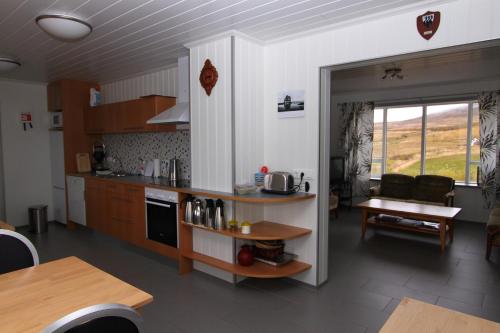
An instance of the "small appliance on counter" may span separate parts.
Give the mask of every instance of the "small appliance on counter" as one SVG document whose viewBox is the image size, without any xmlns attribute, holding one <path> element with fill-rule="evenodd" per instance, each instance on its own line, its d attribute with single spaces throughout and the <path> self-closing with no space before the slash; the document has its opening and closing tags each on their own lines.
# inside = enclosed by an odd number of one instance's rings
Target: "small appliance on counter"
<svg viewBox="0 0 500 333">
<path fill-rule="evenodd" d="M 264 180 L 264 187 L 262 190 L 263 192 L 279 194 L 291 194 L 296 192 L 294 184 L 294 179 L 293 175 L 287 172 L 281 172 L 275 171 L 277 172 L 271 172 L 265 175 Z"/>
<path fill-rule="evenodd" d="M 93 155 L 92 153 L 93 161 L 93 168 L 96 172 L 96 175 L 108 175 L 112 173 L 112 172 L 106 164 L 106 148 L 104 144 L 104 143 L 98 141 L 94 143 L 93 148 Z"/>
</svg>

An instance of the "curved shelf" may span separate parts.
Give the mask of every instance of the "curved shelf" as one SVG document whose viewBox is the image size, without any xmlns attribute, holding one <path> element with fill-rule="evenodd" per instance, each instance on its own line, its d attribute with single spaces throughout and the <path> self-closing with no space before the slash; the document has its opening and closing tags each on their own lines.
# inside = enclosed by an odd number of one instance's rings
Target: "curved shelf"
<svg viewBox="0 0 500 333">
<path fill-rule="evenodd" d="M 196 225 L 184 222 L 180 222 L 183 226 L 200 229 L 230 237 L 241 239 L 254 240 L 285 240 L 292 239 L 307 235 L 311 233 L 310 229 L 301 228 L 267 221 L 252 223 L 251 234 L 243 234 L 239 231 L 221 230 L 214 230 L 201 225 Z"/>
<path fill-rule="evenodd" d="M 285 203 L 303 201 L 312 199 L 316 197 L 316 195 L 312 193 L 306 193 L 302 192 L 286 195 L 267 193 L 262 192 L 247 194 L 242 194 L 242 195 L 225 192 L 212 191 L 194 188 L 178 188 L 172 190 L 189 194 L 212 198 L 216 198 L 224 200 L 241 202 L 248 203 Z"/>
<path fill-rule="evenodd" d="M 218 268 L 236 275 L 257 278 L 279 278 L 292 276 L 306 271 L 312 267 L 311 265 L 295 260 L 285 265 L 276 267 L 274 266 L 259 262 L 254 262 L 254 264 L 250 266 L 242 266 L 237 264 L 233 264 L 208 256 L 194 252 L 193 252 L 183 254 L 184 257 Z"/>
</svg>

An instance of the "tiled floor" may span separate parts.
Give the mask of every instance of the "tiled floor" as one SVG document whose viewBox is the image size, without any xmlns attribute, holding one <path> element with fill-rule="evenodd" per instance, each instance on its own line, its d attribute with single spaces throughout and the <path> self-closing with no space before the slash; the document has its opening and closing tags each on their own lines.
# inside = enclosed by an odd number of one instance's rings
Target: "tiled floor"
<svg viewBox="0 0 500 333">
<path fill-rule="evenodd" d="M 317 289 L 287 280 L 265 280 L 251 279 L 234 286 L 200 273 L 195 273 L 182 277 L 178 275 L 175 262 L 88 230 L 69 231 L 58 225 L 51 225 L 49 233 L 31 237 L 40 253 L 42 262 L 71 255 L 75 255 L 154 295 L 155 301 L 141 310 L 145 320 L 145 332 L 345 332 L 377 332 L 403 296 L 408 296 L 500 322 L 500 250 L 495 249 L 491 262 L 484 261 L 484 225 L 472 223 L 457 223 L 455 240 L 444 255 L 440 256 L 437 238 L 421 237 L 398 233 L 368 231 L 365 242 L 359 240 L 360 211 L 340 211 L 340 218 L 331 222 L 330 237 L 329 282 Z"/>
</svg>

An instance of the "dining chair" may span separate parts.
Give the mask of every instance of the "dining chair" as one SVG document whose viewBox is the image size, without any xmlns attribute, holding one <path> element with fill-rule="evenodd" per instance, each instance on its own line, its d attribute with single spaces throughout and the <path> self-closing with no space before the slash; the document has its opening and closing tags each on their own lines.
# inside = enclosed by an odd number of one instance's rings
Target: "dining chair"
<svg viewBox="0 0 500 333">
<path fill-rule="evenodd" d="M 67 315 L 46 327 L 41 333 L 107 333 L 111 332 L 130 333 L 140 333 L 142 325 L 142 318 L 137 311 L 130 307 L 122 304 L 98 304 L 81 309 Z"/>
<path fill-rule="evenodd" d="M 6 273 L 20 269 L 39 265 L 39 259 L 37 251 L 33 244 L 24 236 L 14 231 L 4 229 L 0 229 L 0 253 L 2 254 L 0 257 L 0 274 Z"/>
</svg>

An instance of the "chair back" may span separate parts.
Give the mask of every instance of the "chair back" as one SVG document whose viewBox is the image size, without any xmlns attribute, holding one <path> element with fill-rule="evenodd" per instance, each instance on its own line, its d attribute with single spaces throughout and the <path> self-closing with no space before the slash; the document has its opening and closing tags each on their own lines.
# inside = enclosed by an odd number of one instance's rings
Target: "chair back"
<svg viewBox="0 0 500 333">
<path fill-rule="evenodd" d="M 130 333 L 140 333 L 142 325 L 142 318 L 135 310 L 128 306 L 120 304 L 98 304 L 81 309 L 67 315 L 46 327 L 41 333 L 107 333 L 111 332 Z"/>
<path fill-rule="evenodd" d="M 432 202 L 438 202 L 443 203 L 445 200 L 445 195 L 454 189 L 455 183 L 454 179 L 445 176 L 433 175 L 417 175 L 415 179 L 414 197 L 416 200 Z"/>
<path fill-rule="evenodd" d="M 14 231 L 0 229 L 0 274 L 6 273 L 25 268 L 38 265 L 39 263 L 39 259 L 38 254 L 33 244 L 24 236 Z"/>
<path fill-rule="evenodd" d="M 381 178 L 381 191 L 380 195 L 385 197 L 389 197 L 403 199 L 411 199 L 413 195 L 413 189 L 415 182 L 414 177 L 408 175 L 400 174 L 383 174 Z"/>
</svg>

